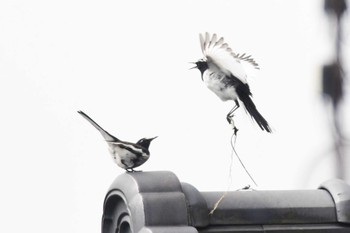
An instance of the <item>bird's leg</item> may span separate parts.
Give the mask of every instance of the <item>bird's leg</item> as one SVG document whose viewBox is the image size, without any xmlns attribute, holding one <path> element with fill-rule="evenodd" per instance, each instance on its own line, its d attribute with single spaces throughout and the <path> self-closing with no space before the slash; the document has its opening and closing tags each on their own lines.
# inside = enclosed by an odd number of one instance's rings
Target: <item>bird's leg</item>
<svg viewBox="0 0 350 233">
<path fill-rule="evenodd" d="M 132 172 L 133 173 L 138 172 L 142 172 L 142 170 L 135 170 L 132 168 L 126 168 L 128 169 L 124 169 L 128 172 Z"/>
<path fill-rule="evenodd" d="M 238 130 L 235 125 L 233 119 L 234 114 L 233 114 L 240 106 L 238 101 L 236 99 L 235 101 L 235 105 L 227 115 L 226 118 L 229 124 L 232 125 L 233 131 L 234 129 L 234 134 L 237 135 Z"/>
<path fill-rule="evenodd" d="M 125 170 L 128 172 L 137 172 L 132 168 L 126 168 Z"/>
<path fill-rule="evenodd" d="M 227 115 L 226 118 L 229 123 L 230 125 L 232 120 L 232 119 L 234 115 L 233 113 L 240 107 L 239 103 L 236 99 L 235 101 L 235 105 L 230 111 Z"/>
</svg>

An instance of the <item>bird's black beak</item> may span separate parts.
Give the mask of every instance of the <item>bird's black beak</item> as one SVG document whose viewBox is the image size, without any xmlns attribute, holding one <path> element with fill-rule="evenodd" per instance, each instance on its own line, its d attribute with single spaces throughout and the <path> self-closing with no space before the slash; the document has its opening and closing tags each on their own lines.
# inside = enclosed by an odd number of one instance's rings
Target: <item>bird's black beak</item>
<svg viewBox="0 0 350 233">
<path fill-rule="evenodd" d="M 159 136 L 156 136 L 152 138 L 149 138 L 150 142 L 151 141 L 157 138 Z"/>
<path fill-rule="evenodd" d="M 195 66 L 189 69 L 193 69 L 198 68 L 196 62 L 188 62 L 191 64 L 195 64 Z"/>
</svg>

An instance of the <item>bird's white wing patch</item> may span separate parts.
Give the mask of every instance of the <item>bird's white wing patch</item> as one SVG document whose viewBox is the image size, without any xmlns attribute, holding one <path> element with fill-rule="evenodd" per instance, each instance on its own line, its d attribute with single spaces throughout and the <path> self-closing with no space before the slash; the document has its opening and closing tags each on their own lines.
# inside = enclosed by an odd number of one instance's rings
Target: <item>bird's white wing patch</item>
<svg viewBox="0 0 350 233">
<path fill-rule="evenodd" d="M 216 66 L 227 75 L 233 75 L 239 79 L 244 83 L 247 83 L 247 76 L 245 71 L 240 61 L 245 61 L 257 67 L 258 67 L 257 63 L 250 56 L 235 54 L 232 50 L 226 42 L 225 44 L 223 36 L 218 39 L 216 34 L 211 35 L 206 32 L 205 35 L 200 34 L 200 43 L 202 51 L 208 62 L 209 68 L 212 68 Z"/>
</svg>

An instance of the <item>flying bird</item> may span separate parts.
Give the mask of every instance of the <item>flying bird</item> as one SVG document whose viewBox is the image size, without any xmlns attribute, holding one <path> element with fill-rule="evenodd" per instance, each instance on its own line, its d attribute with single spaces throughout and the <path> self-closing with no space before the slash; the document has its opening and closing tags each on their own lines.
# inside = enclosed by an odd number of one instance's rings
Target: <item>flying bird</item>
<svg viewBox="0 0 350 233">
<path fill-rule="evenodd" d="M 135 168 L 143 164 L 149 159 L 150 155 L 149 148 L 151 141 L 158 137 L 148 138 L 141 138 L 138 142 L 134 143 L 123 141 L 110 134 L 101 127 L 85 113 L 81 111 L 77 112 L 84 117 L 88 121 L 100 132 L 108 144 L 109 146 L 109 151 L 115 163 L 120 167 L 124 169 L 128 172 L 135 172 L 134 167 Z"/>
<path fill-rule="evenodd" d="M 233 121 L 234 111 L 240 107 L 240 103 L 242 103 L 248 113 L 263 131 L 271 132 L 272 131 L 268 123 L 262 115 L 258 111 L 252 99 L 252 94 L 249 86 L 247 82 L 247 76 L 242 66 L 241 62 L 246 62 L 252 65 L 254 68 L 259 69 L 258 65 L 252 57 L 245 54 L 235 54 L 226 42 L 225 44 L 223 37 L 218 38 L 216 34 L 210 36 L 209 32 L 204 35 L 200 34 L 200 42 L 201 48 L 204 58 L 194 62 L 196 68 L 200 70 L 202 79 L 208 88 L 212 91 L 223 101 L 233 100 L 235 104 L 226 117 L 228 122 L 233 125 Z M 235 133 L 238 129 L 234 126 Z"/>
</svg>

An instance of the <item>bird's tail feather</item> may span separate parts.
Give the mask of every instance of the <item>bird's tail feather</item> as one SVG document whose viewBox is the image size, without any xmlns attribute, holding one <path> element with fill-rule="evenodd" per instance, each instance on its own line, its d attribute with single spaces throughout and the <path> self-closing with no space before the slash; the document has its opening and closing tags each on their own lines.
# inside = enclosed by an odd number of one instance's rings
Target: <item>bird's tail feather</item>
<svg viewBox="0 0 350 233">
<path fill-rule="evenodd" d="M 106 141 L 111 141 L 109 142 L 116 141 L 120 141 L 119 139 L 110 134 L 100 126 L 86 114 L 82 111 L 78 111 L 79 114 L 81 115 L 93 125 L 102 135 Z"/>
<path fill-rule="evenodd" d="M 244 98 L 240 97 L 240 99 L 243 103 L 247 111 L 259 126 L 261 129 L 266 131 L 270 133 L 272 132 L 272 130 L 265 118 L 259 113 L 257 109 L 250 96 L 248 95 L 247 94 Z"/>
</svg>

